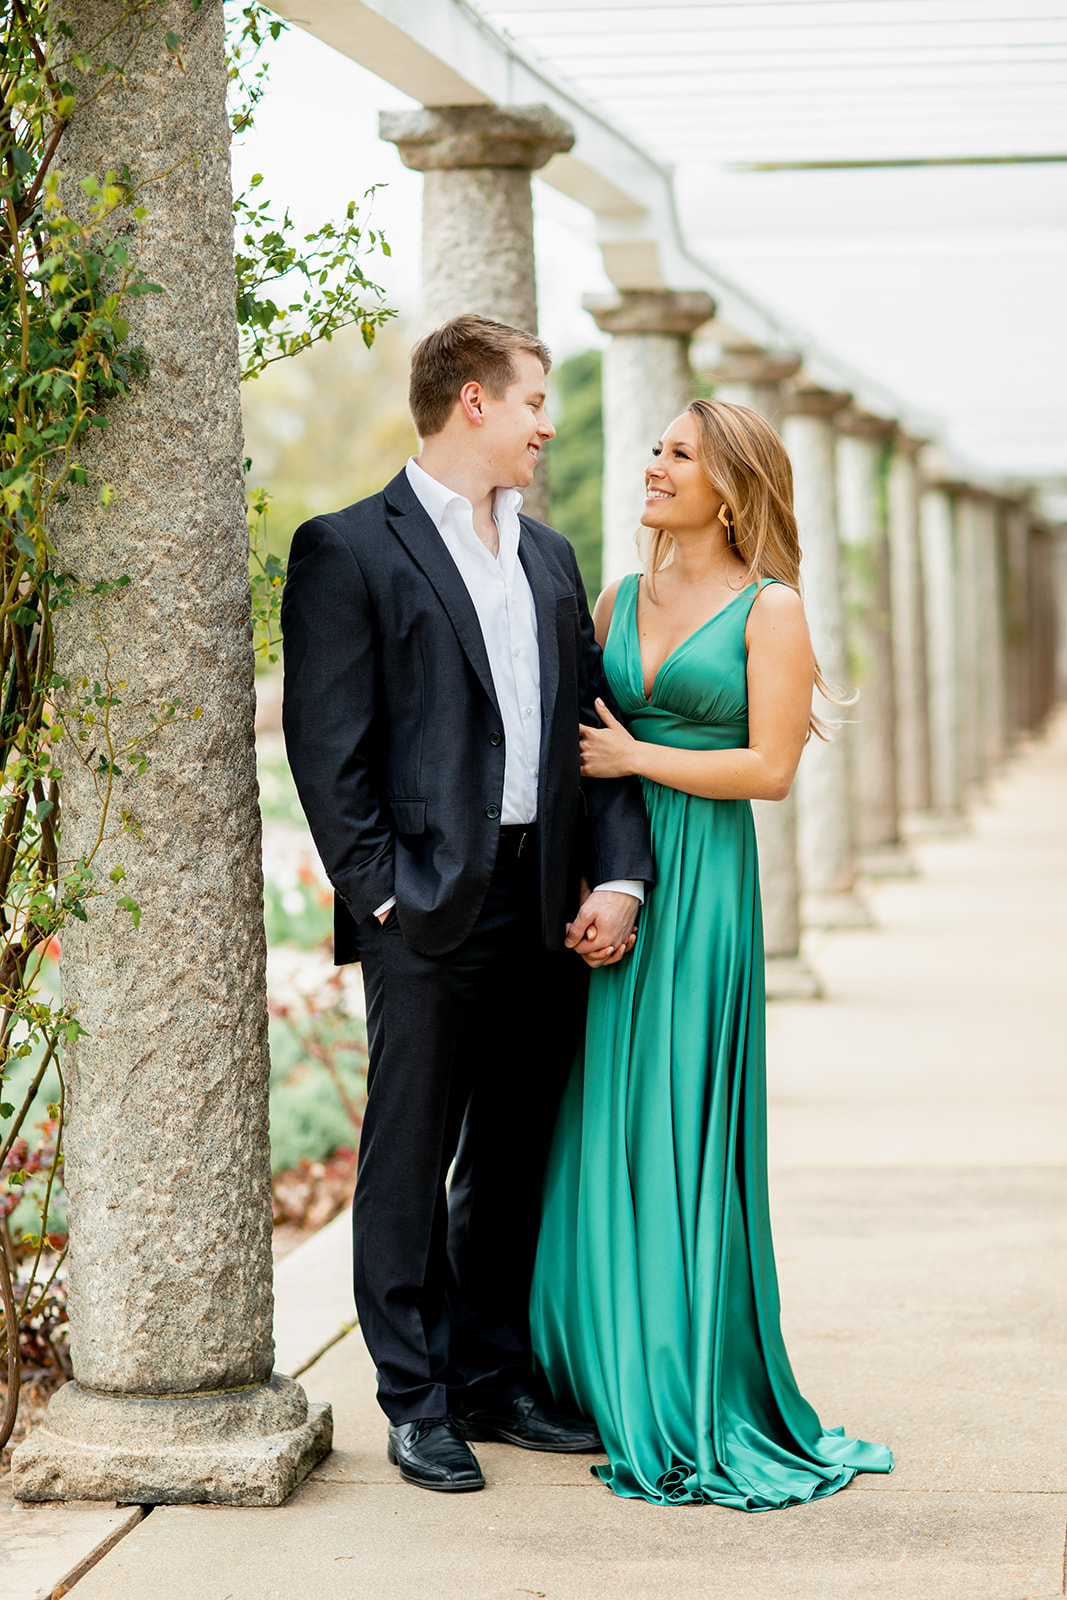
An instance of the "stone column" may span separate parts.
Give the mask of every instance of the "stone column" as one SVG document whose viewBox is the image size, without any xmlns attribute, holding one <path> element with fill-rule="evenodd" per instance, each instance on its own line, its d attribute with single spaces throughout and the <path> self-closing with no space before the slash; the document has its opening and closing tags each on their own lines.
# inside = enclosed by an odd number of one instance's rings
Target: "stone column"
<svg viewBox="0 0 1067 1600">
<path fill-rule="evenodd" d="M 1007 746 L 1007 682 L 1004 589 L 1004 562 L 998 502 L 991 494 L 976 500 L 977 574 L 982 702 L 979 738 L 983 769 L 991 774 L 1004 758 Z"/>
<path fill-rule="evenodd" d="M 800 900 L 797 849 L 797 808 L 795 788 L 783 802 L 752 801 L 758 848 L 766 962 L 766 991 L 769 998 L 817 998 L 821 992 L 816 975 L 800 954 Z M 781 433 L 784 411 L 782 383 L 796 373 L 802 363 L 799 356 L 760 350 L 730 352 L 715 370 L 701 374 L 714 384 L 715 398 L 756 410 Z"/>
<path fill-rule="evenodd" d="M 897 779 L 896 710 L 887 518 L 887 450 L 896 424 L 856 409 L 843 411 L 838 423 L 837 479 L 844 576 L 844 593 L 849 654 L 859 693 L 851 731 L 856 839 L 860 871 L 875 876 L 913 875 L 914 863 L 901 841 Z"/>
<path fill-rule="evenodd" d="M 1014 740 L 1026 734 L 1033 726 L 1030 667 L 1030 555 L 1029 512 L 1025 503 L 1015 502 L 1007 505 L 1004 515 L 1005 579 L 1005 627 L 1008 691 L 1008 721 L 1010 738 Z"/>
<path fill-rule="evenodd" d="M 931 806 L 927 657 L 919 514 L 918 454 L 920 443 L 897 430 L 888 483 L 888 519 L 894 677 L 897 720 L 898 798 L 903 813 L 925 813 Z"/>
<path fill-rule="evenodd" d="M 641 562 L 636 539 L 644 506 L 644 469 L 656 440 L 693 397 L 693 381 L 689 363 L 689 343 L 695 331 L 714 316 L 714 303 L 704 291 L 623 290 L 614 296 L 588 296 L 582 301 L 600 329 L 612 336 L 603 358 L 604 476 L 603 481 L 603 577 L 605 584 L 628 572 L 640 570 Z"/>
<path fill-rule="evenodd" d="M 797 388 L 787 395 L 783 437 L 793 466 L 796 509 L 802 553 L 802 578 L 806 610 L 816 655 L 828 684 L 844 692 L 850 687 L 851 671 L 847 656 L 837 512 L 835 453 L 835 419 L 850 402 L 850 395 L 816 388 Z M 799 851 L 803 921 L 810 926 L 868 926 L 871 913 L 856 894 L 849 741 L 840 722 L 853 716 L 852 708 L 830 703 L 816 692 L 815 712 L 832 727 L 829 742 L 812 737 L 802 758 L 797 780 Z"/>
<path fill-rule="evenodd" d="M 379 136 L 397 145 L 404 165 L 424 173 L 422 228 L 422 322 L 427 331 L 462 313 L 473 312 L 537 333 L 537 314 L 531 176 L 557 153 L 568 151 L 575 141 L 572 128 L 545 105 L 507 107 L 472 105 L 380 113 Z M 548 485 L 541 466 L 533 484 L 524 493 L 524 507 L 531 515 L 545 520 L 548 514 Z"/>
<path fill-rule="evenodd" d="M 1054 677 L 1053 692 L 1057 699 L 1067 698 L 1067 524 L 1061 523 L 1051 529 L 1052 613 L 1054 659 Z"/>
<path fill-rule="evenodd" d="M 1032 726 L 1035 733 L 1040 731 L 1055 700 L 1056 623 L 1054 593 L 1054 556 L 1051 528 L 1046 524 L 1031 520 L 1029 557 L 1030 663 Z"/>
<path fill-rule="evenodd" d="M 936 482 L 924 488 L 920 501 L 920 524 L 928 668 L 931 802 L 937 826 L 951 831 L 959 826 L 963 808 L 963 782 L 960 758 L 959 719 L 961 655 L 959 645 L 958 568 L 956 552 L 955 506 L 948 486 Z"/>
<path fill-rule="evenodd" d="M 979 502 L 967 484 L 961 483 L 956 486 L 957 558 L 956 595 L 959 620 L 960 682 L 958 730 L 962 779 L 965 787 L 981 788 L 985 775 L 985 755 L 982 733 L 985 711 L 985 683 L 982 662 L 984 645 L 981 594 L 981 535 Z"/>
<path fill-rule="evenodd" d="M 70 610 L 56 615 L 58 670 L 122 688 L 111 729 L 116 748 L 141 735 L 151 762 L 143 777 L 120 776 L 94 873 L 103 890 L 116 860 L 127 873 L 122 886 L 142 907 L 139 930 L 111 896 L 90 901 L 87 923 L 70 922 L 62 933 L 62 987 L 85 1032 L 64 1054 L 68 1091 L 69 1307 L 74 1380 L 52 1396 L 44 1424 L 13 1455 L 14 1492 L 22 1499 L 279 1504 L 330 1446 L 330 1412 L 273 1369 L 267 1031 L 260 834 L 253 738 L 253 675 L 237 358 L 222 3 L 169 0 L 117 85 L 106 88 L 71 121 L 58 161 L 76 201 L 76 179 L 129 166 L 146 185 L 137 198 L 149 211 L 142 269 L 165 290 L 129 302 L 130 339 L 148 352 L 152 375 L 79 447 L 90 481 L 55 518 L 59 562 L 83 584 Z M 74 860 L 91 849 L 100 823 L 95 747 L 81 760 L 72 738 L 64 742 L 63 854 Z M 117 10 L 108 0 L 76 0 L 70 8 L 76 43 L 107 37 Z M 184 719 L 152 737 L 151 713 L 181 695 Z M 129 575 L 129 586 L 106 600 L 89 592 L 95 580 Z M 184 41 L 184 72 L 164 44 L 165 29 Z M 95 492 L 101 478 L 114 486 L 118 503 L 104 511 Z M 122 27 L 107 48 L 120 61 L 132 38 Z M 116 838 L 124 809 L 137 825 Z"/>
</svg>

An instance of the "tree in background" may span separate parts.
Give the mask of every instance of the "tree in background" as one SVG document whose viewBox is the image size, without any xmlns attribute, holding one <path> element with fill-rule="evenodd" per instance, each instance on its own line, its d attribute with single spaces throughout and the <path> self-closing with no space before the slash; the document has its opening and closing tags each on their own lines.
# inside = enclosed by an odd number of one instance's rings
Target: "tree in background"
<svg viewBox="0 0 1067 1600">
<path fill-rule="evenodd" d="M 601 351 L 592 349 L 564 360 L 551 372 L 550 381 L 554 403 L 552 414 L 559 432 L 549 447 L 552 524 L 573 543 L 591 605 L 600 591 L 602 567 L 602 482 L 603 436 L 601 388 Z"/>
</svg>

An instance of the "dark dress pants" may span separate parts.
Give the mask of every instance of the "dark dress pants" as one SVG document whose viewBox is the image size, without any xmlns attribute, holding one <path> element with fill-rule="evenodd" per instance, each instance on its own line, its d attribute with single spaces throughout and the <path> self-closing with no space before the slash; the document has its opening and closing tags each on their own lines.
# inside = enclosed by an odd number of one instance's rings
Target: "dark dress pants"
<svg viewBox="0 0 1067 1600">
<path fill-rule="evenodd" d="M 436 958 L 407 948 L 395 915 L 360 926 L 369 1041 L 368 1096 L 353 1209 L 355 1294 L 362 1332 L 378 1370 L 380 1404 L 393 1423 L 462 1411 L 464 1404 L 505 1398 L 530 1389 L 528 1295 L 539 1222 L 543 1171 L 560 1094 L 574 1054 L 584 1011 L 586 969 L 574 952 L 546 952 L 542 943 L 536 840 L 529 836 L 519 852 L 520 830 L 502 829 L 497 865 L 482 911 L 469 937 L 454 951 Z"/>
</svg>

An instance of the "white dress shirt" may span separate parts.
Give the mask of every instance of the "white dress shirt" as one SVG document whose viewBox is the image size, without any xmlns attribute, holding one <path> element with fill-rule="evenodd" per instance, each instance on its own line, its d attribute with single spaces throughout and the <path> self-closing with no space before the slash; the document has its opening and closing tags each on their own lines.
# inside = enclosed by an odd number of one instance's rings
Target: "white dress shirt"
<svg viewBox="0 0 1067 1600">
<path fill-rule="evenodd" d="M 519 554 L 521 492 L 498 487 L 494 496 L 493 515 L 498 537 L 498 553 L 494 556 L 475 531 L 472 503 L 427 473 L 413 457 L 406 464 L 407 480 L 441 537 L 466 586 L 479 621 L 503 725 L 505 764 L 500 825 L 532 824 L 536 822 L 541 730 L 540 680 L 537 621 L 533 596 Z M 644 898 L 644 884 L 618 880 L 597 887 Z M 376 910 L 379 916 L 395 902 L 395 896 Z"/>
</svg>

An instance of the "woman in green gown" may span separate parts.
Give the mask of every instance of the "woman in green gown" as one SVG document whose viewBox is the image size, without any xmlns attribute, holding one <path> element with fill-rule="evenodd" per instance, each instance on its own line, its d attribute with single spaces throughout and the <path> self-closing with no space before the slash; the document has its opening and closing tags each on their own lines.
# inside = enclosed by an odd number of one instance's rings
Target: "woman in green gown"
<svg viewBox="0 0 1067 1600">
<path fill-rule="evenodd" d="M 771 425 L 748 408 L 699 400 L 669 426 L 646 471 L 647 567 L 604 591 L 595 614 L 608 680 L 630 730 L 600 706 L 603 729 L 582 729 L 583 771 L 588 777 L 641 776 L 658 872 L 630 955 L 592 973 L 586 1040 L 564 1096 L 546 1178 L 544 1214 L 531 1300 L 533 1351 L 557 1402 L 596 1418 L 610 1465 L 594 1469 L 617 1494 L 662 1503 L 711 1502 L 754 1511 L 810 1501 L 842 1489 L 858 1471 L 891 1471 L 890 1451 L 825 1428 L 798 1390 L 782 1340 L 767 1195 L 763 949 L 756 846 L 750 800 L 785 798 L 810 730 L 812 682 L 818 680 L 798 590 L 800 560 L 788 457 Z"/>
</svg>

